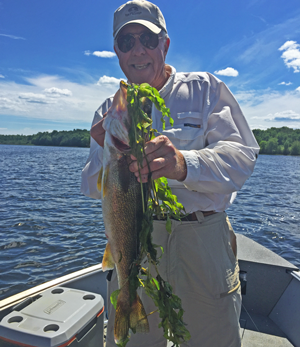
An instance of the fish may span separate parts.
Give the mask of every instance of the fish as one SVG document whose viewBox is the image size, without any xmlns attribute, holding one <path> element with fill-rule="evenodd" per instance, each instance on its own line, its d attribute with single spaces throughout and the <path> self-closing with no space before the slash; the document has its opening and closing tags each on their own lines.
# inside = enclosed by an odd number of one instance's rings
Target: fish
<svg viewBox="0 0 300 347">
<path fill-rule="evenodd" d="M 143 183 L 143 195 L 141 191 L 141 186 L 133 173 L 129 171 L 130 150 L 128 133 L 131 125 L 130 118 L 127 109 L 127 86 L 125 82 L 120 82 L 120 88 L 115 95 L 102 126 L 106 130 L 103 151 L 103 164 L 99 174 L 98 183 L 98 189 L 102 195 L 102 210 L 106 236 L 108 240 L 104 254 L 102 264 L 103 271 L 116 268 L 119 288 L 114 326 L 114 335 L 115 343 L 122 344 L 129 336 L 129 329 L 134 332 L 149 332 L 149 324 L 143 304 L 137 292 L 132 294 L 128 279 L 132 267 L 139 254 L 139 233 L 142 227 L 143 209 L 142 199 L 147 200 L 147 185 Z"/>
</svg>

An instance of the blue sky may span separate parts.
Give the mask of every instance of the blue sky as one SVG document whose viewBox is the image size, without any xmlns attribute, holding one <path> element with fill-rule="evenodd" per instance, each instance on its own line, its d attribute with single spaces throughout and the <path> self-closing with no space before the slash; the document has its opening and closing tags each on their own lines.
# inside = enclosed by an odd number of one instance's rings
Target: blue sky
<svg viewBox="0 0 300 347">
<path fill-rule="evenodd" d="M 0 0 L 0 134 L 32 134 L 42 131 L 82 129 L 89 129 L 95 111 L 105 98 L 117 91 L 119 81 L 124 76 L 119 66 L 117 57 L 113 54 L 112 23 L 114 10 L 124 1 L 83 0 Z M 239 102 L 252 129 L 287 126 L 300 129 L 300 0 L 197 0 L 181 1 L 159 0 L 155 3 L 160 7 L 165 17 L 171 42 L 166 62 L 175 67 L 177 71 L 207 71 L 213 73 L 227 84 Z"/>
</svg>

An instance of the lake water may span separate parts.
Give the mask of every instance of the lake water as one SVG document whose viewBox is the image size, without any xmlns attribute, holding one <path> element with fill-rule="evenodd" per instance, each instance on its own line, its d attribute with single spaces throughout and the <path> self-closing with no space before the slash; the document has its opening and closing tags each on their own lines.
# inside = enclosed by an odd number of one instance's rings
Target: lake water
<svg viewBox="0 0 300 347">
<path fill-rule="evenodd" d="M 81 171 L 87 158 L 89 149 L 83 148 L 16 146 L 0 145 L 0 300 L 6 297 L 57 277 L 101 262 L 106 242 L 101 210 L 101 202 L 81 195 L 80 190 Z M 300 157 L 272 156 L 260 155 L 254 173 L 244 186 L 231 208 L 227 211 L 235 231 L 249 237 L 282 256 L 300 268 Z"/>
</svg>

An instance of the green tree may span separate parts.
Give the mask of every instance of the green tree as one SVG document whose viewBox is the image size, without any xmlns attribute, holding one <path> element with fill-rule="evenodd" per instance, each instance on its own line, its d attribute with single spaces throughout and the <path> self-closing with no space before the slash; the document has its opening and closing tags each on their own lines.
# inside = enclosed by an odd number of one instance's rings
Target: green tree
<svg viewBox="0 0 300 347">
<path fill-rule="evenodd" d="M 267 142 L 266 149 L 266 153 L 269 154 L 276 154 L 277 152 L 278 146 L 278 142 L 277 138 L 272 138 Z"/>
<path fill-rule="evenodd" d="M 44 133 L 39 139 L 39 145 L 46 146 L 52 145 L 52 141 L 51 137 L 49 133 Z"/>
<path fill-rule="evenodd" d="M 255 129 L 254 128 L 253 133 L 258 143 L 260 144 L 263 139 L 263 130 L 259 129 Z"/>
<path fill-rule="evenodd" d="M 290 153 L 289 146 L 290 148 L 289 142 L 287 139 L 284 144 L 284 148 L 283 153 L 284 155 L 288 155 Z"/>
<path fill-rule="evenodd" d="M 0 135 L 0 144 L 24 145 L 65 146 L 85 147 L 89 147 L 90 141 L 90 131 L 83 129 L 75 129 L 71 131 L 59 131 L 55 130 L 50 133 L 48 132 L 40 132 L 34 135 L 24 136 L 26 135 Z M 274 154 L 295 155 L 299 155 L 300 129 L 293 129 L 286 127 L 277 128 L 273 127 L 266 130 L 254 129 L 253 133 L 260 146 L 260 154 Z"/>
<path fill-rule="evenodd" d="M 266 151 L 267 141 L 262 141 L 259 143 L 260 149 L 260 153 L 262 154 L 266 153 Z"/>
<path fill-rule="evenodd" d="M 294 142 L 293 143 L 291 149 L 291 154 L 294 155 L 300 155 L 300 141 L 296 141 Z"/>
</svg>

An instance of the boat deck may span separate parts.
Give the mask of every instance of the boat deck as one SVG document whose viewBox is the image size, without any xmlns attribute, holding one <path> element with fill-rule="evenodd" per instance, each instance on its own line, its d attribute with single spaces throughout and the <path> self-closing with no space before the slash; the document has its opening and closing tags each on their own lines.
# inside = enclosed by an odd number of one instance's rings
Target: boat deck
<svg viewBox="0 0 300 347">
<path fill-rule="evenodd" d="M 299 318 L 300 302 L 299 296 L 300 288 L 300 282 L 297 275 L 299 269 L 284 259 L 262 246 L 242 235 L 237 235 L 239 264 L 241 270 L 247 272 L 247 282 L 246 293 L 243 297 L 243 305 L 240 320 L 243 347 L 279 347 L 300 346 Z"/>
<path fill-rule="evenodd" d="M 300 280 L 299 269 L 287 261 L 253 241 L 242 235 L 237 235 L 239 268 L 246 273 L 246 292 L 243 296 L 243 305 L 240 320 L 243 347 L 286 347 L 293 346 L 300 347 Z M 0 320 L 13 309 L 16 305 L 24 300 L 36 297 L 45 290 L 52 287 L 60 286 L 93 292 L 101 295 L 106 299 L 106 273 L 102 273 L 102 265 L 99 264 L 53 280 L 0 301 Z M 168 343 L 167 347 L 172 347 L 172 343 Z M 103 345 L 99 340 L 99 346 Z"/>
<path fill-rule="evenodd" d="M 294 345 L 289 341 L 287 337 L 277 325 L 269 318 L 265 316 L 254 314 L 248 315 L 246 311 L 242 310 L 240 321 L 241 328 L 241 332 L 243 347 L 290 347 Z"/>
</svg>

